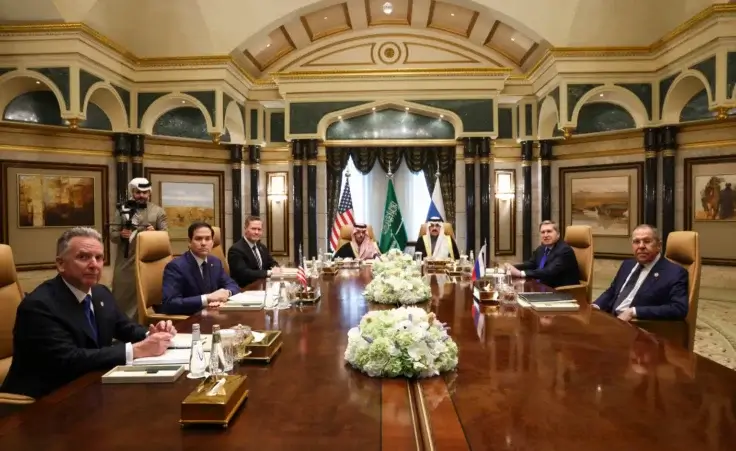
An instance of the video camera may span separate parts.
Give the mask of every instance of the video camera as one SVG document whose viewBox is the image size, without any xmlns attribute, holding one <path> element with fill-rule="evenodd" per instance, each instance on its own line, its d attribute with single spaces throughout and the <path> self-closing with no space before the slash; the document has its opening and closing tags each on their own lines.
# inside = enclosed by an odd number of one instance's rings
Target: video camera
<svg viewBox="0 0 736 451">
<path fill-rule="evenodd" d="M 128 200 L 120 201 L 117 205 L 117 209 L 120 215 L 121 221 L 118 225 L 124 229 L 133 230 L 145 230 L 148 226 L 147 222 L 146 224 L 139 223 L 139 218 L 136 214 L 141 205 L 137 203 L 133 198 Z M 124 243 L 124 256 L 126 259 L 129 255 L 129 249 L 130 243 L 126 240 Z"/>
</svg>

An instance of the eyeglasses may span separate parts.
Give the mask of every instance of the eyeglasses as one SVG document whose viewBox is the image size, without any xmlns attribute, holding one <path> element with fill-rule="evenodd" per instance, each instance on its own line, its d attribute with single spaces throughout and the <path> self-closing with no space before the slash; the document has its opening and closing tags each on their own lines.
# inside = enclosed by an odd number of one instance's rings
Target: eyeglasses
<svg viewBox="0 0 736 451">
<path fill-rule="evenodd" d="M 657 242 L 657 240 L 650 238 L 646 238 L 644 239 L 634 239 L 632 240 L 632 244 L 637 246 L 642 244 L 647 245 L 649 245 Z"/>
</svg>

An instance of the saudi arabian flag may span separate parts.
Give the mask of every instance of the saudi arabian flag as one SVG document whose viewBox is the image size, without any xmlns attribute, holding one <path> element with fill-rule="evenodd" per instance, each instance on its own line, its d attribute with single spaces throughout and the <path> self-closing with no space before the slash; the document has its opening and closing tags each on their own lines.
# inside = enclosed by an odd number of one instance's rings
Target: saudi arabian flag
<svg viewBox="0 0 736 451">
<path fill-rule="evenodd" d="M 407 244 L 408 240 L 399 205 L 396 196 L 392 180 L 389 180 L 388 186 L 387 197 L 384 212 L 384 216 L 379 246 L 381 253 L 385 253 L 392 248 L 397 248 L 403 252 Z"/>
</svg>

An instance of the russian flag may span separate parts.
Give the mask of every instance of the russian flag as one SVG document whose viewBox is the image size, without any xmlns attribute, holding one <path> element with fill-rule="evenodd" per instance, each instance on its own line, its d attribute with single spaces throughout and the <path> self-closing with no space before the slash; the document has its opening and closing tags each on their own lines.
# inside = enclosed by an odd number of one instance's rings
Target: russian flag
<svg viewBox="0 0 736 451">
<path fill-rule="evenodd" d="M 483 277 L 485 273 L 486 244 L 484 244 L 478 254 L 474 266 L 472 276 L 473 281 L 477 280 Z"/>
<path fill-rule="evenodd" d="M 437 217 L 441 218 L 443 222 L 446 220 L 444 204 L 441 192 L 440 186 L 439 179 L 436 180 L 433 191 L 431 195 L 430 203 L 426 219 L 426 223 L 433 217 Z"/>
</svg>

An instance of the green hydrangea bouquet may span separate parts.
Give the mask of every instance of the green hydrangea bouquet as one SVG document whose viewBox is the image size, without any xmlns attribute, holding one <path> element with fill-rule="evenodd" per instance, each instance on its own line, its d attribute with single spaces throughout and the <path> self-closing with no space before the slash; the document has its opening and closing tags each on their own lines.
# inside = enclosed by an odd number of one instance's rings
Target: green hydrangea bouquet
<svg viewBox="0 0 736 451">
<path fill-rule="evenodd" d="M 414 261 L 411 255 L 403 253 L 403 252 L 397 249 L 391 249 L 386 254 L 382 255 L 379 259 L 375 260 L 372 266 L 372 272 L 374 277 L 386 274 L 401 274 L 405 272 L 420 274 L 420 268 Z"/>
<path fill-rule="evenodd" d="M 430 287 L 421 276 L 411 273 L 385 273 L 374 278 L 366 287 L 364 291 L 364 298 L 372 302 L 383 304 L 411 305 L 426 301 L 431 298 L 431 292 Z"/>
<path fill-rule="evenodd" d="M 434 314 L 417 307 L 401 307 L 394 309 L 368 312 L 361 320 L 359 326 L 349 329 L 347 346 L 344 356 L 345 360 L 355 368 L 371 377 L 394 377 L 423 378 L 435 376 L 456 369 L 458 362 L 458 347 L 448 334 L 446 326 L 438 321 Z"/>
</svg>

